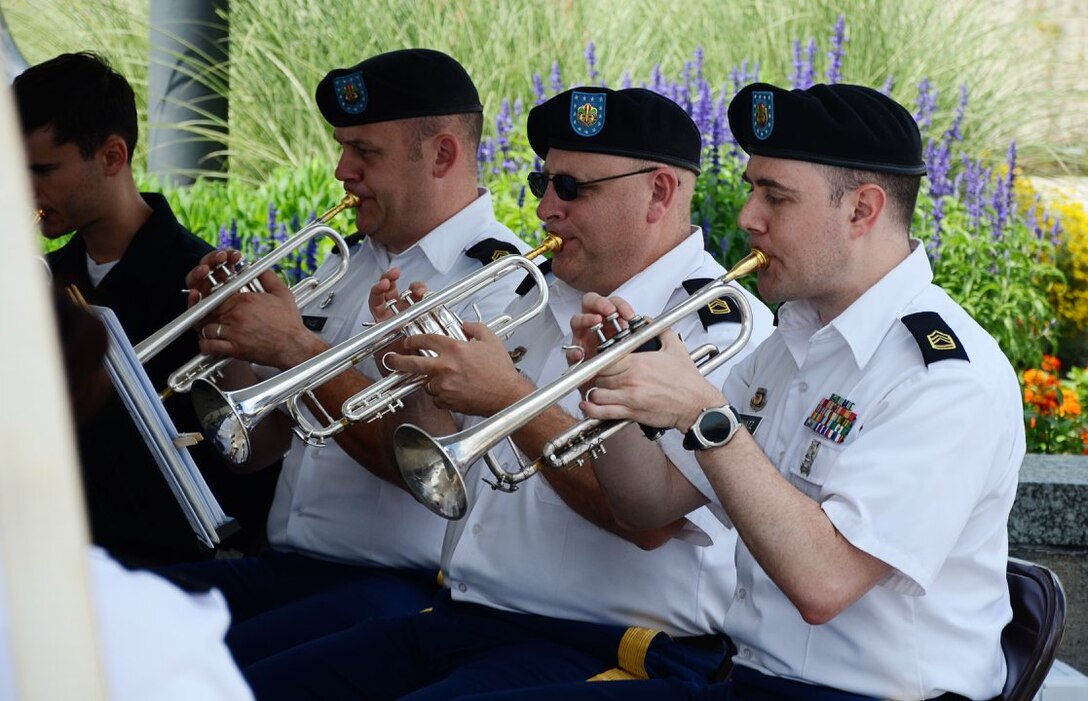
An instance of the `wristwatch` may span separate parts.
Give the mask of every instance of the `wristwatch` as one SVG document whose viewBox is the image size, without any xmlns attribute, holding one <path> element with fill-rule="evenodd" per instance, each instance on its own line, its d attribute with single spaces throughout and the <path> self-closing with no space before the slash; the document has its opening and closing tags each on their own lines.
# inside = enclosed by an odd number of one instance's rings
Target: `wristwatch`
<svg viewBox="0 0 1088 701">
<path fill-rule="evenodd" d="M 696 451 L 719 447 L 729 442 L 737 431 L 740 425 L 739 415 L 733 407 L 727 404 L 720 407 L 704 409 L 686 434 L 683 443 L 683 447 L 688 450 Z"/>
</svg>

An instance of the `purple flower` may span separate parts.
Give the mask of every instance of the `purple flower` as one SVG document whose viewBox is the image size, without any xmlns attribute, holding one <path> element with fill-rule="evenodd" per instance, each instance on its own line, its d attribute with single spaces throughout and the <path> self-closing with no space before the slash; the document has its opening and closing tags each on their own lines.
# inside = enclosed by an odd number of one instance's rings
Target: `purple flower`
<svg viewBox="0 0 1088 701">
<path fill-rule="evenodd" d="M 553 94 L 558 94 L 564 90 L 564 84 L 558 60 L 553 61 L 550 79 L 551 87 Z"/>
<path fill-rule="evenodd" d="M 1065 232 L 1059 219 L 1055 219 L 1051 228 L 1050 236 L 1052 244 L 1056 247 L 1062 245 L 1062 233 Z"/>
<path fill-rule="evenodd" d="M 547 100 L 546 91 L 543 80 L 538 73 L 533 73 L 533 80 L 534 104 L 539 105 L 543 103 Z"/>
<path fill-rule="evenodd" d="M 660 63 L 656 63 L 651 72 L 650 82 L 648 86 L 649 89 L 660 94 L 665 95 L 666 91 L 665 81 L 661 71 Z"/>
<path fill-rule="evenodd" d="M 707 135 L 711 135 L 714 107 L 714 102 L 709 84 L 704 80 L 700 78 L 698 84 L 696 101 L 693 103 L 691 115 L 701 134 Z"/>
<path fill-rule="evenodd" d="M 890 96 L 892 91 L 894 88 L 894 76 L 889 76 L 885 82 L 880 90 L 880 92 L 886 96 Z"/>
<path fill-rule="evenodd" d="M 962 141 L 963 137 L 961 129 L 965 116 L 968 99 L 967 85 L 963 84 L 960 89 L 960 99 L 957 106 L 952 123 L 947 132 L 951 138 L 957 141 Z"/>
<path fill-rule="evenodd" d="M 628 89 L 632 87 L 632 78 L 629 71 L 624 71 L 621 81 L 621 89 Z"/>
<path fill-rule="evenodd" d="M 268 230 L 270 238 L 274 238 L 276 233 L 277 225 L 277 217 L 278 211 L 274 204 L 270 202 L 268 209 Z"/>
<path fill-rule="evenodd" d="M 524 207 L 526 196 L 526 185 L 521 185 L 518 193 L 517 202 L 517 206 L 519 210 Z"/>
<path fill-rule="evenodd" d="M 217 243 L 217 248 L 221 249 L 230 248 L 231 246 L 231 241 L 230 232 L 227 225 L 223 224 L 219 229 Z"/>
<path fill-rule="evenodd" d="M 844 45 L 846 41 L 845 32 L 845 19 L 844 15 L 840 15 L 834 26 L 832 38 L 831 39 L 832 49 L 828 52 L 829 64 L 827 75 L 828 83 L 837 83 L 842 81 L 842 74 L 841 70 L 844 51 Z"/>
<path fill-rule="evenodd" d="M 584 55 L 587 66 L 587 84 L 591 85 L 595 84 L 599 77 L 596 67 L 595 45 L 593 41 L 588 41 Z"/>
<path fill-rule="evenodd" d="M 938 91 L 932 87 L 928 77 L 919 82 L 918 88 L 917 109 L 914 117 L 920 128 L 923 132 L 930 127 L 932 123 L 932 118 L 937 106 L 937 101 Z"/>
</svg>

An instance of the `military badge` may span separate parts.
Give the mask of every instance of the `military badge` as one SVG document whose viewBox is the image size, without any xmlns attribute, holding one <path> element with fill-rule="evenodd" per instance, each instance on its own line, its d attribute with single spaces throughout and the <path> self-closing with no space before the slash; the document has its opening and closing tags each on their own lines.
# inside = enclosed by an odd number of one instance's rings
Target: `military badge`
<svg viewBox="0 0 1088 701">
<path fill-rule="evenodd" d="M 728 303 L 725 299 L 720 298 L 712 301 L 708 304 L 708 308 L 711 314 L 718 315 L 723 315 L 730 314 L 732 310 Z"/>
<path fill-rule="evenodd" d="M 572 129 L 576 134 L 585 137 L 593 137 L 603 129 L 606 115 L 606 94 L 573 91 L 571 96 L 570 111 L 570 121 Z"/>
<path fill-rule="evenodd" d="M 758 387 L 756 391 L 750 400 L 750 406 L 752 410 L 759 411 L 766 405 L 766 398 L 767 390 L 763 387 Z"/>
<path fill-rule="evenodd" d="M 368 95 L 366 87 L 363 81 L 363 75 L 359 70 L 352 73 L 334 78 L 334 90 L 340 108 L 347 114 L 358 115 L 366 109 L 368 101 Z"/>
<path fill-rule="evenodd" d="M 805 426 L 810 428 L 820 435 L 836 443 L 842 443 L 852 428 L 857 418 L 857 414 L 853 411 L 854 403 L 843 398 L 836 394 L 832 394 L 829 398 L 823 399 L 817 407 L 804 422 Z"/>
<path fill-rule="evenodd" d="M 766 91 L 752 91 L 752 126 L 755 137 L 760 140 L 765 140 L 770 137 L 774 126 L 774 96 L 772 92 Z"/>
<path fill-rule="evenodd" d="M 821 445 L 821 444 L 818 440 L 814 439 L 810 444 L 802 460 L 800 467 L 800 473 L 805 477 L 809 476 L 813 464 L 816 458 Z"/>
</svg>

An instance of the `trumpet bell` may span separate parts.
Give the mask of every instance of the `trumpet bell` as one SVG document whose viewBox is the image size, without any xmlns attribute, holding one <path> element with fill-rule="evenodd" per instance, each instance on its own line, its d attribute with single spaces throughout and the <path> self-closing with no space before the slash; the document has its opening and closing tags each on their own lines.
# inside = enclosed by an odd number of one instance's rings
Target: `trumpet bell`
<svg viewBox="0 0 1088 701">
<path fill-rule="evenodd" d="M 246 417 L 234 406 L 225 393 L 208 380 L 198 379 L 193 382 L 190 393 L 190 397 L 205 437 L 213 446 L 215 450 L 235 464 L 244 463 L 249 457 L 251 445 Z"/>
<path fill-rule="evenodd" d="M 403 424 L 396 429 L 394 437 L 395 456 L 403 477 L 409 490 L 417 500 L 433 512 L 447 519 L 454 520 L 462 518 L 467 510 L 467 489 L 456 460 L 446 449 L 440 440 L 429 436 L 425 431 L 411 424 Z"/>
</svg>

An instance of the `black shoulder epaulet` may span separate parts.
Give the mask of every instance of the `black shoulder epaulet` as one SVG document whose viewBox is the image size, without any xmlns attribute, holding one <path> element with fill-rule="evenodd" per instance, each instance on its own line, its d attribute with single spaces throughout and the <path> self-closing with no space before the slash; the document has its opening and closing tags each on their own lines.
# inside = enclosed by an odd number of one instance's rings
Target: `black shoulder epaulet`
<svg viewBox="0 0 1088 701">
<path fill-rule="evenodd" d="M 741 323 L 742 319 L 740 311 L 730 304 L 728 300 L 723 298 L 719 298 L 699 309 L 699 316 L 704 329 L 708 329 L 711 325 L 723 322 Z M 713 278 L 694 278 L 683 281 L 682 285 L 689 295 L 693 295 L 697 291 L 711 282 Z"/>
<path fill-rule="evenodd" d="M 953 331 L 938 313 L 929 311 L 915 313 L 902 317 L 901 321 L 914 337 L 921 351 L 927 366 L 938 361 L 952 359 L 961 359 L 969 362 L 968 355 Z"/>
<path fill-rule="evenodd" d="M 362 232 L 356 232 L 356 233 L 346 238 L 345 242 L 349 248 L 360 242 L 366 237 Z M 333 247 L 330 251 L 334 254 L 339 255 L 340 251 L 337 247 Z"/>
<path fill-rule="evenodd" d="M 482 265 L 487 265 L 504 256 L 518 253 L 516 247 L 508 242 L 493 238 L 488 238 L 477 243 L 465 251 L 466 256 L 480 261 Z"/>
<path fill-rule="evenodd" d="M 519 296 L 523 296 L 531 290 L 535 285 L 534 277 L 527 275 L 518 286 L 514 292 Z M 547 259 L 537 267 L 542 275 L 547 276 L 551 271 L 552 263 L 552 259 Z"/>
</svg>

